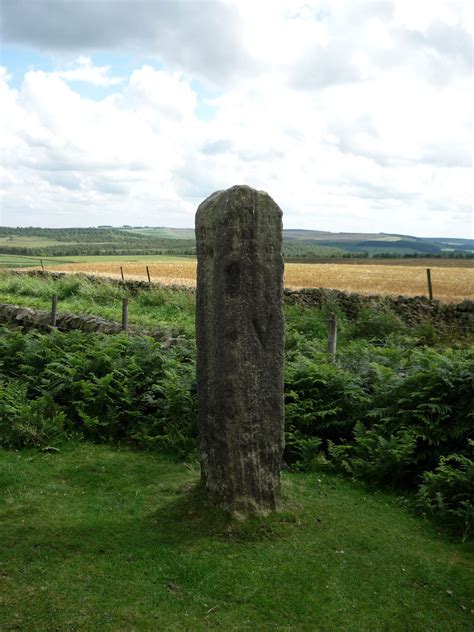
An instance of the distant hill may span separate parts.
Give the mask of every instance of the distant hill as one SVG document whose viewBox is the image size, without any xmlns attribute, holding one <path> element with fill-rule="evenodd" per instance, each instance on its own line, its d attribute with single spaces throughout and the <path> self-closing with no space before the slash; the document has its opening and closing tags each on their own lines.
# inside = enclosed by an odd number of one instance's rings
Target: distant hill
<svg viewBox="0 0 474 632">
<path fill-rule="evenodd" d="M 435 256 L 474 255 L 474 240 L 454 238 L 424 238 L 398 234 L 376 233 L 352 233 L 297 229 L 284 229 L 283 234 L 285 254 L 290 257 L 345 256 L 381 256 L 430 255 Z M 194 229 L 188 228 L 149 227 L 132 229 L 133 233 L 169 239 L 194 239 Z"/>
<path fill-rule="evenodd" d="M 123 226 L 119 228 L 103 226 L 94 228 L 73 228 L 51 229 L 29 227 L 25 228 L 0 228 L 0 254 L 28 256 L 56 256 L 87 255 L 96 256 L 119 255 L 155 255 L 159 254 L 182 255 L 195 255 L 194 229 L 188 228 Z M 302 259 L 360 257 L 407 257 L 411 256 L 454 257 L 474 257 L 474 240 L 454 238 L 423 238 L 397 234 L 375 233 L 354 233 L 291 229 L 283 229 L 283 248 L 285 257 Z"/>
<path fill-rule="evenodd" d="M 126 229 L 126 231 L 136 234 L 167 239 L 186 239 L 195 240 L 195 233 L 194 228 L 182 228 L 160 227 L 146 227 L 144 228 L 134 228 Z"/>
</svg>

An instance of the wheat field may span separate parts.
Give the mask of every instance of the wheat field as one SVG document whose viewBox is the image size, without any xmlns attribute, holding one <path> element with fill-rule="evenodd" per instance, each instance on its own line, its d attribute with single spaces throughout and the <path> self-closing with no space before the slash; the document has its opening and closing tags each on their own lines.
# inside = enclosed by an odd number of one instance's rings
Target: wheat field
<svg viewBox="0 0 474 632">
<path fill-rule="evenodd" d="M 427 283 L 426 268 L 422 265 L 355 265 L 335 263 L 311 264 L 287 263 L 285 267 L 285 287 L 292 289 L 309 288 L 329 288 L 364 294 L 399 295 L 414 296 L 427 294 Z M 75 273 L 79 272 L 96 275 L 120 278 L 120 265 L 122 265 L 125 279 L 146 280 L 146 265 L 148 265 L 152 281 L 169 285 L 196 286 L 196 261 L 167 261 L 153 262 L 145 262 L 86 262 L 48 266 L 48 270 Z M 459 302 L 467 298 L 474 299 L 474 269 L 464 267 L 439 267 L 431 266 L 431 270 L 434 298 L 446 302 Z"/>
</svg>

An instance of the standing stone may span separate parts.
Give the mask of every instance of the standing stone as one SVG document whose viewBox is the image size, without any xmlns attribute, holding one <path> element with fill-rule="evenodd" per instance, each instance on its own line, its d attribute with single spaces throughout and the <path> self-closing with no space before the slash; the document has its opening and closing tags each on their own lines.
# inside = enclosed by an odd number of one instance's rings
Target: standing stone
<svg viewBox="0 0 474 632">
<path fill-rule="evenodd" d="M 265 513 L 277 509 L 280 491 L 279 473 L 284 442 L 283 357 L 284 351 L 282 224 L 282 211 L 267 193 L 244 186 L 235 186 L 227 190 L 214 193 L 201 204 L 196 212 L 197 272 L 197 309 L 196 320 L 198 401 L 201 447 L 201 479 L 204 490 L 212 503 L 236 514 Z"/>
</svg>

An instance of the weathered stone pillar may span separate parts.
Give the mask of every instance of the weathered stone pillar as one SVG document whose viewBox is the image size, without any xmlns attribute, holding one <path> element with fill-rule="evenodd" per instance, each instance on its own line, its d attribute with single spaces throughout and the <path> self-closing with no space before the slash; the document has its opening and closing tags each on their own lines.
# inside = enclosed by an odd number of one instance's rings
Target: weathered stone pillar
<svg viewBox="0 0 474 632">
<path fill-rule="evenodd" d="M 196 316 L 198 401 L 201 445 L 201 478 L 203 486 L 211 502 L 236 514 L 265 513 L 276 509 L 280 492 L 280 467 L 284 441 L 283 364 L 284 346 L 282 228 L 282 211 L 268 194 L 243 186 L 235 186 L 227 190 L 214 193 L 199 206 L 196 215 L 196 234 L 198 265 L 197 278 L 197 312 Z"/>
</svg>

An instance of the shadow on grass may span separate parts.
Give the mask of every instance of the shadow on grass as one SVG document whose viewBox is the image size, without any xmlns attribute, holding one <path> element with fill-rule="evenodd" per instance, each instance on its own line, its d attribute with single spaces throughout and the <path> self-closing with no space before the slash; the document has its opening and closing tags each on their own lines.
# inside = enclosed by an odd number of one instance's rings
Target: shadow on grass
<svg viewBox="0 0 474 632">
<path fill-rule="evenodd" d="M 278 512 L 266 517 L 250 517 L 245 520 L 237 520 L 225 512 L 207 505 L 199 484 L 175 485 L 172 496 L 168 495 L 160 499 L 161 504 L 154 510 L 141 513 L 119 508 L 115 511 L 104 507 L 90 508 L 76 513 L 79 505 L 74 504 L 70 513 L 47 518 L 43 526 L 36 520 L 28 525 L 18 525 L 8 539 L 12 547 L 17 547 L 17 555 L 27 564 L 41 560 L 45 556 L 60 563 L 77 557 L 104 556 L 128 562 L 143 560 L 173 560 L 187 549 L 207 540 L 215 545 L 256 544 L 272 541 L 280 541 L 292 537 L 297 517 L 290 511 Z"/>
<path fill-rule="evenodd" d="M 288 526 L 297 522 L 296 514 L 291 509 L 288 502 L 284 503 L 281 510 L 267 516 L 249 516 L 244 520 L 235 518 L 225 511 L 210 506 L 199 483 L 195 483 L 177 490 L 179 496 L 161 507 L 151 514 L 150 519 L 163 527 L 173 527 L 175 534 L 178 533 L 181 541 L 206 538 L 221 539 L 238 543 L 245 543 L 265 541 L 284 538 L 289 532 Z"/>
</svg>

